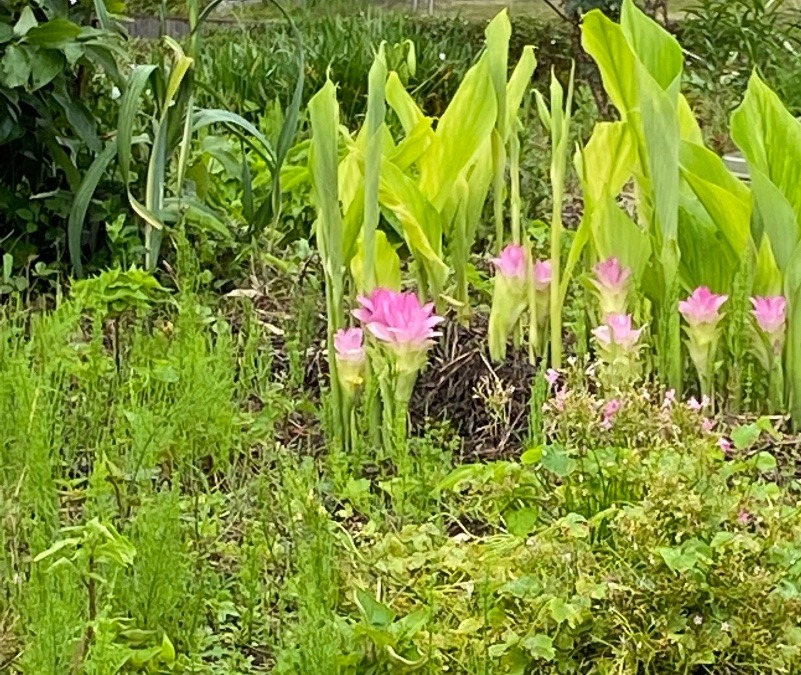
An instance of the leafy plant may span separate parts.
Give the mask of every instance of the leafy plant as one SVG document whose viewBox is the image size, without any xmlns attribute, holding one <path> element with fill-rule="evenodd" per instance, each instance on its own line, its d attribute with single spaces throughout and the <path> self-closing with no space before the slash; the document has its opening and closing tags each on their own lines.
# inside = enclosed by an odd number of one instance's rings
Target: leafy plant
<svg viewBox="0 0 801 675">
<path fill-rule="evenodd" d="M 108 131 L 107 122 L 96 113 L 91 80 L 100 73 L 105 86 L 123 86 L 117 62 L 125 57 L 122 42 L 104 1 L 97 1 L 78 5 L 56 2 L 0 2 L 0 148 L 15 161 L 0 167 L 0 201 L 3 205 L 3 246 L 14 258 L 15 267 L 26 267 L 30 257 L 42 256 L 47 263 L 60 259 L 66 248 L 66 220 L 73 194 L 104 152 L 103 136 Z M 100 214 L 91 214 L 92 228 L 96 232 Z M 96 15 L 96 28 L 89 20 Z M 118 7 L 110 2 L 109 7 L 114 11 Z"/>
</svg>

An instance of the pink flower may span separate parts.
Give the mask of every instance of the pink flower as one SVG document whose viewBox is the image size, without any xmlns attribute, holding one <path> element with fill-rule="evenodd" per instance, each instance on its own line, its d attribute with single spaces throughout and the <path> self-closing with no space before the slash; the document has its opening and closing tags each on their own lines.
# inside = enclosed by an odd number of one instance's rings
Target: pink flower
<svg viewBox="0 0 801 675">
<path fill-rule="evenodd" d="M 622 403 L 617 399 L 611 399 L 605 406 L 603 410 L 603 414 L 602 427 L 607 430 L 611 429 L 615 415 L 617 414 L 622 407 Z"/>
<path fill-rule="evenodd" d="M 701 423 L 701 427 L 704 432 L 711 432 L 714 428 L 715 424 L 714 420 L 708 418 L 704 418 Z"/>
<path fill-rule="evenodd" d="M 728 300 L 728 296 L 722 295 L 717 295 L 711 292 L 708 287 L 703 286 L 696 289 L 691 296 L 679 303 L 679 311 L 691 327 L 697 326 L 703 324 L 716 324 L 721 320 L 722 316 L 720 310 L 723 304 Z"/>
<path fill-rule="evenodd" d="M 743 508 L 740 511 L 737 519 L 739 523 L 743 525 L 747 525 L 751 522 L 752 516 L 747 510 Z"/>
<path fill-rule="evenodd" d="M 725 453 L 731 452 L 733 446 L 730 440 L 725 437 L 721 437 L 717 443 L 718 447 Z"/>
<path fill-rule="evenodd" d="M 360 363 L 364 361 L 365 357 L 365 352 L 363 344 L 363 331 L 359 328 L 351 328 L 347 329 L 341 329 L 336 332 L 334 336 L 334 343 L 337 359 L 354 363 Z"/>
<path fill-rule="evenodd" d="M 560 373 L 556 370 L 552 368 L 550 368 L 546 371 L 545 378 L 550 388 L 554 387 L 558 381 L 560 377 Z"/>
<path fill-rule="evenodd" d="M 605 289 L 612 291 L 620 291 L 625 289 L 631 274 L 631 268 L 621 266 L 619 261 L 615 256 L 608 259 L 595 265 L 594 270 L 596 277 L 596 284 Z"/>
<path fill-rule="evenodd" d="M 361 296 L 357 299 L 362 307 L 353 311 L 353 315 L 365 324 L 368 331 L 380 341 L 405 351 L 426 350 L 431 344 L 433 338 L 439 335 L 433 328 L 444 320 L 435 314 L 433 302 L 422 306 L 415 292 L 398 292 L 377 287 L 369 297 Z"/>
<path fill-rule="evenodd" d="M 710 400 L 707 395 L 703 395 L 700 402 L 694 397 L 690 398 L 687 404 L 690 409 L 696 412 L 700 412 L 704 408 L 710 406 Z"/>
<path fill-rule="evenodd" d="M 552 271 L 551 262 L 547 260 L 546 261 L 538 260 L 534 263 L 534 283 L 537 291 L 546 291 L 550 286 L 552 278 Z"/>
<path fill-rule="evenodd" d="M 633 329 L 631 315 L 625 314 L 612 314 L 607 316 L 605 325 L 599 326 L 593 330 L 593 335 L 603 346 L 608 347 L 614 345 L 620 346 L 627 350 L 631 350 L 637 343 L 644 328 L 637 329 Z"/>
<path fill-rule="evenodd" d="M 662 407 L 665 408 L 671 408 L 676 399 L 676 394 L 675 389 L 671 389 L 666 391 L 663 402 Z"/>
<path fill-rule="evenodd" d="M 753 313 L 759 326 L 765 333 L 772 334 L 783 332 L 785 327 L 787 302 L 785 296 L 780 296 L 760 297 L 750 298 L 754 308 Z"/>
<path fill-rule="evenodd" d="M 338 380 L 345 394 L 349 397 L 353 397 L 363 382 L 363 373 L 366 357 L 363 341 L 363 331 L 359 328 L 339 329 L 334 336 L 334 343 Z"/>
<path fill-rule="evenodd" d="M 504 248 L 499 257 L 491 259 L 497 270 L 503 277 L 522 279 L 526 278 L 526 258 L 524 246 L 511 244 Z"/>
<path fill-rule="evenodd" d="M 626 311 L 631 269 L 622 266 L 617 258 L 613 257 L 597 264 L 594 268 L 595 278 L 591 280 L 597 291 L 602 315 L 607 316 L 614 314 L 624 314 Z"/>
</svg>

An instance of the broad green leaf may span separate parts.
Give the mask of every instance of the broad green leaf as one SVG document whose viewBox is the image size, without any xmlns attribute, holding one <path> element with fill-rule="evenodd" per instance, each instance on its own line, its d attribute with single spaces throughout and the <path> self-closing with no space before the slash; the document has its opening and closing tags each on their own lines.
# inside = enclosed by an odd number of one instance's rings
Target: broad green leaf
<svg viewBox="0 0 801 675">
<path fill-rule="evenodd" d="M 533 47 L 525 46 L 506 87 L 506 130 L 507 140 L 513 129 L 513 125 L 526 93 L 530 90 L 532 77 L 536 68 L 537 62 Z"/>
<path fill-rule="evenodd" d="M 343 232 L 338 192 L 338 144 L 339 108 L 336 98 L 336 88 L 329 79 L 323 87 L 309 102 L 309 112 L 312 131 L 312 140 L 309 151 L 309 162 L 313 194 L 318 212 L 317 236 L 321 257 L 329 275 L 340 277 L 343 264 Z"/>
<path fill-rule="evenodd" d="M 664 91 L 673 87 L 677 89 L 683 68 L 683 52 L 676 38 L 636 6 L 633 0 L 624 0 L 621 12 L 620 26 L 636 56 L 650 75 Z"/>
<path fill-rule="evenodd" d="M 682 283 L 689 289 L 704 285 L 719 293 L 724 293 L 730 290 L 734 274 L 739 264 L 739 260 L 714 222 L 698 200 L 692 197 L 683 197 L 679 214 L 679 231 L 678 242 L 682 253 L 680 267 Z"/>
<path fill-rule="evenodd" d="M 31 90 L 34 91 L 43 87 L 50 83 L 65 68 L 66 62 L 64 55 L 57 51 L 41 49 L 32 54 L 31 63 Z"/>
<path fill-rule="evenodd" d="M 534 634 L 523 638 L 520 643 L 523 648 L 536 660 L 553 661 L 556 657 L 556 651 L 553 645 L 553 641 L 549 636 L 542 634 Z"/>
<path fill-rule="evenodd" d="M 3 79 L 6 86 L 11 89 L 24 86 L 28 81 L 31 74 L 31 53 L 29 49 L 23 45 L 13 44 L 6 48 L 5 53 L 2 59 L 2 65 Z"/>
<path fill-rule="evenodd" d="M 758 251 L 756 268 L 754 278 L 754 286 L 753 291 L 755 295 L 769 296 L 778 295 L 783 292 L 782 283 L 782 274 L 775 260 L 770 241 L 767 237 L 763 237 Z"/>
<path fill-rule="evenodd" d="M 355 590 L 355 599 L 357 604 L 362 612 L 366 622 L 372 626 L 380 628 L 388 628 L 395 618 L 395 613 L 388 607 L 374 598 L 371 594 L 361 589 Z"/>
<path fill-rule="evenodd" d="M 400 141 L 392 152 L 388 156 L 389 160 L 401 169 L 405 171 L 417 162 L 427 150 L 431 143 L 433 137 L 432 122 L 431 118 L 425 117 Z"/>
<path fill-rule="evenodd" d="M 594 202 L 617 196 L 631 177 L 637 161 L 637 146 L 628 124 L 624 122 L 602 122 L 596 124 L 591 137 L 586 146 L 580 153 L 581 176 L 584 188 L 585 200 L 589 199 Z"/>
<path fill-rule="evenodd" d="M 387 102 L 397 116 L 405 133 L 408 135 L 427 118 L 412 97 L 407 91 L 401 81 L 397 73 L 393 71 L 388 76 L 386 87 L 386 98 Z"/>
<path fill-rule="evenodd" d="M 484 55 L 487 65 L 487 72 L 495 94 L 496 106 L 496 128 L 501 137 L 505 140 L 507 136 L 508 121 L 507 116 L 507 87 L 509 43 L 512 29 L 507 10 L 504 9 L 494 17 L 485 31 L 486 43 Z"/>
<path fill-rule="evenodd" d="M 71 21 L 61 18 L 57 18 L 32 28 L 27 32 L 26 41 L 33 46 L 50 49 L 61 49 L 68 43 L 74 40 L 81 32 L 81 27 Z"/>
<path fill-rule="evenodd" d="M 14 35 L 18 37 L 24 37 L 30 30 L 38 25 L 38 21 L 36 19 L 33 11 L 27 3 L 22 9 L 18 20 L 13 29 Z"/>
<path fill-rule="evenodd" d="M 361 279 L 360 291 L 371 292 L 376 275 L 376 230 L 380 217 L 379 194 L 383 149 L 383 137 L 385 129 L 387 68 L 384 43 L 382 43 L 371 67 L 368 78 L 368 99 L 366 119 L 364 127 L 366 131 L 366 151 L 364 163 L 364 212 L 362 246 L 364 273 Z"/>
<path fill-rule="evenodd" d="M 754 73 L 750 78 L 747 91 L 740 107 L 733 113 L 731 121 L 731 136 L 748 161 L 749 169 L 762 171 L 768 179 L 776 185 L 791 205 L 796 216 L 796 222 L 801 222 L 801 124 L 784 106 L 777 95 Z"/>
<path fill-rule="evenodd" d="M 571 474 L 576 470 L 576 462 L 568 453 L 564 448 L 557 446 L 549 446 L 544 449 L 543 456 L 541 460 L 541 466 L 550 472 L 561 478 L 565 478 Z"/>
<path fill-rule="evenodd" d="M 594 206 L 592 213 L 591 227 L 594 244 L 600 259 L 606 259 L 612 257 L 616 257 L 626 266 L 632 269 L 635 278 L 641 279 L 648 264 L 652 251 L 650 238 L 647 232 L 640 227 L 609 197 L 604 201 Z"/>
<path fill-rule="evenodd" d="M 753 235 L 755 240 L 765 239 L 770 242 L 775 261 L 781 271 L 788 269 L 794 252 L 799 242 L 799 229 L 796 216 L 792 206 L 780 189 L 769 179 L 763 170 L 755 167 L 750 170 L 751 183 L 754 205 Z"/>
<path fill-rule="evenodd" d="M 639 81 L 642 129 L 646 146 L 649 178 L 653 192 L 654 224 L 657 228 L 664 246 L 677 239 L 679 190 L 679 174 L 676 168 L 679 164 L 680 130 L 676 109 L 676 98 L 662 90 L 651 76 L 640 67 L 638 73 Z M 666 279 L 671 282 L 670 269 L 666 269 Z"/>
<path fill-rule="evenodd" d="M 117 154 L 117 146 L 113 142 L 108 144 L 101 154 L 97 156 L 85 174 L 81 183 L 75 194 L 68 221 L 68 244 L 71 261 L 75 272 L 79 278 L 83 273 L 81 258 L 80 244 L 86 213 L 90 202 L 99 182 L 105 174 L 108 166 Z"/>
<path fill-rule="evenodd" d="M 442 226 L 438 212 L 425 197 L 412 179 L 407 176 L 386 159 L 382 166 L 380 189 L 380 203 L 396 216 L 403 229 L 401 233 L 415 253 L 423 256 L 436 274 L 438 279 L 443 280 L 447 277 L 448 269 L 442 259 Z"/>
<path fill-rule="evenodd" d="M 493 131 L 496 122 L 497 106 L 488 71 L 488 60 L 483 56 L 479 62 L 468 71 L 447 109 L 439 121 L 429 150 L 420 160 L 419 189 L 437 210 L 442 208 L 456 179 Z"/>
<path fill-rule="evenodd" d="M 681 146 L 681 170 L 682 176 L 692 189 L 718 228 L 726 238 L 736 255 L 741 258 L 745 256 L 751 240 L 751 194 L 746 186 L 730 173 L 719 156 L 707 148 L 684 141 Z"/>
<path fill-rule="evenodd" d="M 389 242 L 384 232 L 379 230 L 376 234 L 374 278 L 371 282 L 364 278 L 364 253 L 362 242 L 358 242 L 355 255 L 350 259 L 350 268 L 358 288 L 372 288 L 376 286 L 400 291 L 401 282 L 400 260 L 398 254 Z"/>
<path fill-rule="evenodd" d="M 744 450 L 753 446 L 760 438 L 762 431 L 758 424 L 752 423 L 739 426 L 732 431 L 730 435 L 732 441 L 738 450 Z"/>
<path fill-rule="evenodd" d="M 154 65 L 134 66 L 129 78 L 128 83 L 120 103 L 117 139 L 119 163 L 123 181 L 126 186 L 130 183 L 130 171 L 132 136 L 137 113 L 139 109 L 139 101 L 148 83 L 149 76 L 157 69 Z"/>
<path fill-rule="evenodd" d="M 582 27 L 582 46 L 598 65 L 606 92 L 625 122 L 630 110 L 637 108 L 639 104 L 637 89 L 638 83 L 638 65 L 636 57 L 621 26 L 617 24 L 607 17 L 598 9 L 594 9 L 585 15 Z"/>
<path fill-rule="evenodd" d="M 539 509 L 527 507 L 504 512 L 504 517 L 509 533 L 515 536 L 522 537 L 526 537 L 533 531 L 537 524 L 539 519 Z"/>
</svg>

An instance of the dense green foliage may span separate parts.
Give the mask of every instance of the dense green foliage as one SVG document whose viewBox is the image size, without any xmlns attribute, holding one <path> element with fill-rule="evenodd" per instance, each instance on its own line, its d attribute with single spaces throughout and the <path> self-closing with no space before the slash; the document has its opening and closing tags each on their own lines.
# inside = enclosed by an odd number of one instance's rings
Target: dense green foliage
<svg viewBox="0 0 801 675">
<path fill-rule="evenodd" d="M 0 420 L 4 434 L 0 488 L 3 544 L 0 559 L 0 593 L 3 603 L 0 667 L 28 673 L 57 672 L 115 673 L 122 667 L 138 672 L 396 673 L 407 661 L 427 673 L 565 673 L 786 672 L 799 666 L 801 638 L 798 634 L 801 544 L 797 484 L 775 460 L 767 421 L 734 430 L 738 450 L 725 459 L 698 413 L 679 401 L 665 406 L 657 392 L 634 389 L 617 393 L 623 405 L 612 431 L 601 424 L 604 401 L 586 393 L 586 375 L 575 370 L 566 393 L 550 400 L 527 448 L 504 461 L 458 465 L 458 441 L 444 426 L 409 440 L 411 462 L 399 471 L 360 442 L 350 457 L 324 451 L 320 443 L 321 403 L 304 389 L 305 354 L 317 335 L 312 279 L 282 299 L 296 311 L 270 329 L 283 332 L 278 342 L 248 306 L 231 300 L 218 310 L 205 304 L 183 272 L 173 297 L 139 293 L 143 280 L 113 272 L 100 276 L 119 304 L 86 306 L 87 288 L 49 314 L 33 316 L 7 309 L 0 330 Z M 541 405 L 543 389 L 537 384 L 532 405 Z"/>
<path fill-rule="evenodd" d="M 484 23 L 375 13 L 337 15 L 310 1 L 295 17 L 303 41 L 274 7 L 266 24 L 199 30 L 187 41 L 126 41 L 108 15 L 112 2 L 0 2 L 0 151 L 12 153 L 0 176 L 0 672 L 110 675 L 118 672 L 349 675 L 396 673 L 667 675 L 787 674 L 801 671 L 801 492 L 797 472 L 799 438 L 784 434 L 788 402 L 799 407 L 801 312 L 791 311 L 779 330 L 789 349 L 762 354 L 748 296 L 781 293 L 801 304 L 801 126 L 791 115 L 801 109 L 801 92 L 792 62 L 798 31 L 777 2 L 701 0 L 677 28 L 688 50 L 686 70 L 679 43 L 627 7 L 622 25 L 593 12 L 584 25 L 584 55 L 574 24 L 515 19 L 510 42 L 504 16 L 484 37 Z M 332 329 L 351 326 L 349 297 L 411 279 L 447 319 L 410 402 L 381 390 L 390 352 L 370 343 L 372 364 L 341 405 Z M 531 256 L 567 263 L 549 289 L 543 326 L 537 326 L 538 297 L 522 297 L 532 323 L 500 332 L 502 364 L 491 364 L 485 319 L 493 295 L 484 253 L 511 241 Z M 607 314 L 593 265 L 614 255 L 628 268 L 620 308 L 637 327 L 633 350 L 607 358 L 596 332 Z M 675 308 L 680 297 L 702 283 L 731 296 L 714 325 L 708 372 L 701 372 Z M 735 142 L 748 158 L 755 181 L 737 182 L 715 152 Z M 527 355 L 517 349 L 549 322 L 566 366 L 547 371 L 547 336 Z M 616 16 L 619 2 L 558 2 L 568 12 L 602 6 Z M 74 267 L 88 274 L 65 286 L 70 234 Z M 688 393 L 665 390 L 677 367 Z M 575 99 L 568 84 L 571 58 L 577 57 Z M 653 54 L 632 25 L 660 43 Z M 781 414 L 759 418 L 767 405 Z"/>
</svg>

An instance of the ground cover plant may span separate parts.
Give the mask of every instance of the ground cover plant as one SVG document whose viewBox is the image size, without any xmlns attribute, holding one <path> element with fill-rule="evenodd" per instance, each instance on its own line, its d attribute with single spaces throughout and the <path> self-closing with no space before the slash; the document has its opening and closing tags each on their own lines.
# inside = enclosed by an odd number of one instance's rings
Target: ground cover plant
<svg viewBox="0 0 801 675">
<path fill-rule="evenodd" d="M 117 119 L 99 159 L 61 137 L 91 185 L 116 163 L 123 195 L 109 224 L 114 264 L 36 297 L 15 281 L 16 260 L 4 256 L 0 336 L 0 671 L 25 673 L 627 673 L 794 673 L 801 667 L 801 528 L 797 455 L 801 404 L 798 174 L 801 126 L 764 75 L 753 71 L 738 92 L 726 133 L 748 162 L 749 182 L 733 176 L 701 122 L 677 37 L 628 0 L 615 12 L 581 11 L 582 64 L 551 68 L 543 45 L 523 43 L 506 11 L 485 22 L 479 46 L 464 46 L 435 105 L 417 78 L 423 54 L 397 32 L 369 46 L 369 57 L 338 85 L 337 68 L 315 74 L 307 42 L 290 42 L 304 78 L 284 81 L 277 101 L 242 77 L 211 87 L 241 60 L 259 57 L 254 42 L 228 48 L 229 61 L 204 60 L 200 34 L 160 42 L 165 58 L 122 68 Z M 43 6 L 8 35 L 17 50 L 54 49 L 26 39 L 58 10 Z M 590 64 L 609 106 L 598 108 L 583 73 Z M 193 5 L 199 27 L 208 11 Z"/>
</svg>

